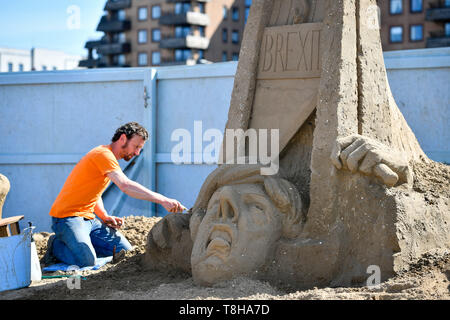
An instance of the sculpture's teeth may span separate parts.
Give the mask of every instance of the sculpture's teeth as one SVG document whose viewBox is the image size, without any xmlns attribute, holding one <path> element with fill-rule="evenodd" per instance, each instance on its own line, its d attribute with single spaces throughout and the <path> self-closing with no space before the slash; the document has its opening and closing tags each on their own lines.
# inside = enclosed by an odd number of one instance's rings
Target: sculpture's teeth
<svg viewBox="0 0 450 320">
<path fill-rule="evenodd" d="M 222 230 L 216 230 L 211 234 L 210 239 L 218 238 L 219 237 L 228 242 L 229 243 L 231 243 L 232 240 L 230 235 L 229 232 Z"/>
</svg>

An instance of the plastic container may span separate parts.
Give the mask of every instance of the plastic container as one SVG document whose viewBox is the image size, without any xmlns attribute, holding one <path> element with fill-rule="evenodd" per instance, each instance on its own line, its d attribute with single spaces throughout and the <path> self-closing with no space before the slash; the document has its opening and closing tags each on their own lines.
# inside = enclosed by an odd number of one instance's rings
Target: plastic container
<svg viewBox="0 0 450 320">
<path fill-rule="evenodd" d="M 33 239 L 31 239 L 31 281 L 38 281 L 42 280 L 42 272 L 37 252 L 36 245 Z"/>
<path fill-rule="evenodd" d="M 31 247 L 32 231 L 34 227 L 23 229 L 21 234 L 8 237 L 4 237 L 0 238 L 0 291 L 15 289 L 29 286 L 31 282 Z"/>
</svg>

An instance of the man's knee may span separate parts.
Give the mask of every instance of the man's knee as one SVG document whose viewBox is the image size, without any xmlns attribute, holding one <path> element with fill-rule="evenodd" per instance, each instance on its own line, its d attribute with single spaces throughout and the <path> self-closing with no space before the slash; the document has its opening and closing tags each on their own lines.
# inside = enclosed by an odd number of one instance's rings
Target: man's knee
<svg viewBox="0 0 450 320">
<path fill-rule="evenodd" d="M 79 243 L 77 247 L 79 252 L 74 252 L 75 255 L 77 260 L 78 264 L 79 267 L 83 267 L 94 266 L 96 262 L 96 254 L 94 250 L 86 244 L 84 243 Z"/>
</svg>

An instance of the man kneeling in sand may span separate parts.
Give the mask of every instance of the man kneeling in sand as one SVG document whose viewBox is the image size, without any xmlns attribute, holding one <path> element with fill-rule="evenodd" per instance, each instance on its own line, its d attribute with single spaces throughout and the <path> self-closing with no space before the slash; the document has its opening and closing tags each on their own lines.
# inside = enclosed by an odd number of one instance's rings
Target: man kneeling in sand
<svg viewBox="0 0 450 320">
<path fill-rule="evenodd" d="M 70 174 L 55 201 L 49 213 L 52 218 L 52 228 L 55 233 L 49 240 L 46 254 L 43 262 L 47 264 L 54 258 L 68 264 L 82 267 L 95 265 L 97 256 L 112 256 L 114 251 L 118 253 L 116 261 L 125 255 L 125 250 L 131 250 L 132 246 L 118 230 L 123 224 L 123 218 L 108 215 L 104 207 L 101 196 L 111 180 L 121 191 L 134 198 L 158 203 L 170 212 L 181 212 L 186 208 L 178 201 L 164 196 L 148 189 L 136 182 L 130 180 L 122 171 L 117 160 L 123 159 L 129 161 L 135 156 L 139 155 L 148 137 L 148 132 L 136 122 L 130 122 L 117 129 L 110 145 L 101 145 L 91 150 L 79 161 Z"/>
</svg>

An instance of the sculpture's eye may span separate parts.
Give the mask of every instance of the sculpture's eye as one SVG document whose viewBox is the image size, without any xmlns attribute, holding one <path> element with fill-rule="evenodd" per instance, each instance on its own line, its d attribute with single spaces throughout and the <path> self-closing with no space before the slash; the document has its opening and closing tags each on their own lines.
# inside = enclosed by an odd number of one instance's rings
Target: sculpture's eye
<svg viewBox="0 0 450 320">
<path fill-rule="evenodd" d="M 257 211 L 255 212 L 259 212 L 263 213 L 264 211 L 264 207 L 262 205 L 258 204 L 252 204 L 251 207 L 251 209 Z"/>
<path fill-rule="evenodd" d="M 269 203 L 268 198 L 267 200 L 265 196 L 258 194 L 252 193 L 248 193 L 244 195 L 243 195 L 242 199 L 243 201 L 246 205 L 248 209 L 257 213 L 264 213 L 270 204 Z"/>
</svg>

